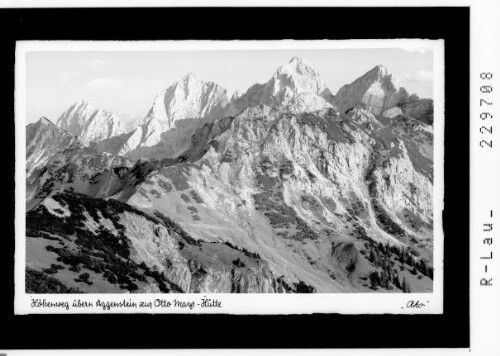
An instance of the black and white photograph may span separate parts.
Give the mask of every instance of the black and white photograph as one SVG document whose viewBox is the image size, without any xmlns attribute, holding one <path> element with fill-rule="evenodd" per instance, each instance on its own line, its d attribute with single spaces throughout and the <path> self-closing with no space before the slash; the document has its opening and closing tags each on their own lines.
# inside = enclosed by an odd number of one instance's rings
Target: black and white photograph
<svg viewBox="0 0 500 356">
<path fill-rule="evenodd" d="M 37 42 L 23 52 L 24 97 L 25 137 L 25 294 L 202 293 L 313 294 L 368 293 L 372 294 L 433 293 L 442 287 L 436 284 L 436 248 L 443 236 L 435 233 L 435 198 L 442 198 L 442 188 L 436 185 L 435 156 L 443 164 L 435 149 L 435 123 L 443 118 L 435 113 L 435 90 L 442 89 L 442 77 L 434 75 L 442 41 L 389 41 L 382 43 L 341 41 L 244 43 L 199 42 L 165 43 L 150 50 L 117 43 L 118 50 L 79 50 L 74 42 L 57 44 L 59 50 L 50 49 L 53 43 Z"/>
<path fill-rule="evenodd" d="M 212 354 L 453 355 L 486 355 L 498 349 L 499 304 L 497 224 L 500 218 L 498 129 L 499 42 L 495 43 L 500 5 L 493 0 L 382 1 L 378 0 L 247 1 L 135 0 L 120 1 L 0 0 L 0 64 L 2 97 L 2 247 L 0 251 L 0 355 L 89 353 Z"/>
</svg>

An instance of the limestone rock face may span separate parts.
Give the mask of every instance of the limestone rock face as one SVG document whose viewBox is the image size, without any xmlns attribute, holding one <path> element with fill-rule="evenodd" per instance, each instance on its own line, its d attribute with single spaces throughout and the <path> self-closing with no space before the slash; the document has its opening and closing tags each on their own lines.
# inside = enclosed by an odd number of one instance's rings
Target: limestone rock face
<svg viewBox="0 0 500 356">
<path fill-rule="evenodd" d="M 41 118 L 38 122 L 28 125 L 26 129 L 27 146 L 26 157 L 26 200 L 28 206 L 35 205 L 54 190 L 70 190 L 83 193 L 92 196 L 106 196 L 115 191 L 123 189 L 127 184 L 135 184 L 124 177 L 120 177 L 115 168 L 130 170 L 134 162 L 111 154 L 98 152 L 82 143 L 80 139 L 61 128 L 53 124 L 45 118 Z"/>
<path fill-rule="evenodd" d="M 398 107 L 394 107 L 389 109 L 384 110 L 381 114 L 383 117 L 389 118 L 391 119 L 403 115 L 403 111 Z"/>
<path fill-rule="evenodd" d="M 57 125 L 71 133 L 71 134 L 80 138 L 81 142 L 87 145 L 93 142 L 98 142 L 119 135 L 126 133 L 125 126 L 117 116 L 111 112 L 106 110 L 98 110 L 93 108 L 86 102 L 82 100 L 69 107 L 57 120 Z"/>
<path fill-rule="evenodd" d="M 264 105 L 275 108 L 282 108 L 288 106 L 290 110 L 309 111 L 319 110 L 325 107 L 332 107 L 329 103 L 332 99 L 333 95 L 319 75 L 307 62 L 302 59 L 294 56 L 289 62 L 279 67 L 269 81 L 263 84 L 256 84 L 249 88 L 246 93 L 238 97 L 233 104 L 232 114 L 237 114 L 246 108 L 260 105 Z"/>
<path fill-rule="evenodd" d="M 432 99 L 421 99 L 415 94 L 409 95 L 405 88 L 401 87 L 398 82 L 388 70 L 380 64 L 350 84 L 345 85 L 339 89 L 332 101 L 342 113 L 355 108 L 362 108 L 371 112 L 375 115 L 389 118 L 393 118 L 399 115 L 405 115 L 419 120 L 427 124 L 432 124 L 433 120 L 433 103 Z"/>
<path fill-rule="evenodd" d="M 311 112 L 332 107 L 333 95 L 315 70 L 304 60 L 294 57 L 287 63 L 278 68 L 273 76 L 267 83 L 254 85 L 243 94 L 237 91 L 229 98 L 226 90 L 215 83 L 202 81 L 194 74 L 190 73 L 180 81 L 175 83 L 157 96 L 150 111 L 146 117 L 140 121 L 136 129 L 126 135 L 117 136 L 99 144 L 98 149 L 102 151 L 134 158 L 170 158 L 178 156 L 189 147 L 191 137 L 199 127 L 218 118 L 237 115 L 247 108 L 262 105 L 294 112 Z"/>
<path fill-rule="evenodd" d="M 433 124 L 433 101 L 430 99 L 423 99 L 419 98 L 415 93 L 406 99 L 399 103 L 399 106 L 403 111 L 405 115 L 418 119 L 423 122 L 427 124 Z"/>
<path fill-rule="evenodd" d="M 207 120 L 219 116 L 227 104 L 228 99 L 226 90 L 213 82 L 206 82 L 200 79 L 193 73 L 189 73 L 180 81 L 175 83 L 157 96 L 149 113 L 140 123 L 141 126 L 154 122 L 164 125 L 167 129 L 173 127 L 175 121 L 192 118 L 203 118 Z"/>
<path fill-rule="evenodd" d="M 46 118 L 42 117 L 35 123 L 29 124 L 26 128 L 26 172 L 28 176 L 36 169 L 44 166 L 56 155 L 77 142 L 78 140 L 68 132 L 59 128 Z"/>
<path fill-rule="evenodd" d="M 86 106 L 78 106 L 69 111 L 58 127 L 43 119 L 27 127 L 27 212 L 28 258 L 35 266 L 64 263 L 68 270 L 49 269 L 62 284 L 89 292 L 301 293 L 318 292 L 402 292 L 401 281 L 414 292 L 432 292 L 434 151 L 433 146 L 432 101 L 407 94 L 385 68 L 378 66 L 354 82 L 344 86 L 334 98 L 317 73 L 303 60 L 295 58 L 278 69 L 268 82 L 254 85 L 244 94 L 234 93 L 229 100 L 224 88 L 189 75 L 157 96 L 151 110 L 135 130 L 95 142 L 84 132 L 108 130 L 98 125 L 90 126 Z M 78 279 L 82 268 L 90 275 L 89 279 Z"/>
<path fill-rule="evenodd" d="M 306 289 L 309 293 L 315 290 L 304 283 L 295 283 L 273 273 L 266 262 L 260 256 L 225 243 L 207 243 L 194 240 L 172 221 L 160 214 L 148 214 L 122 203 L 95 198 L 73 192 L 55 192 L 46 197 L 27 214 L 27 234 L 30 245 L 28 256 L 28 266 L 32 262 L 45 267 L 57 265 L 64 272 L 54 274 L 65 286 L 89 293 L 124 292 L 145 293 L 283 293 Z M 45 249 L 38 242 L 46 237 L 50 238 L 50 247 Z M 67 265 L 69 269 L 63 268 L 59 263 Z M 84 271 L 88 277 L 83 278 Z"/>
<path fill-rule="evenodd" d="M 355 121 L 359 124 L 363 124 L 370 129 L 372 129 L 375 127 L 380 127 L 381 125 L 380 121 L 369 111 L 365 109 L 357 108 L 356 108 L 349 110 L 347 113 L 351 119 Z"/>
<path fill-rule="evenodd" d="M 396 246 L 413 246 L 422 258 L 431 259 L 432 251 L 428 242 L 432 234 L 432 157 L 425 156 L 418 139 L 414 141 L 412 131 L 425 132 L 425 125 L 411 118 L 404 126 L 395 120 L 385 124 L 377 120 L 371 112 L 363 109 L 355 109 L 344 115 L 331 108 L 309 113 L 299 114 L 265 106 L 256 106 L 245 110 L 233 118 L 219 119 L 200 128 L 193 136 L 193 146 L 183 155 L 181 163 L 155 170 L 127 201 L 131 205 L 154 211 L 159 211 L 175 220 L 195 239 L 212 243 L 226 241 L 257 253 L 269 262 L 274 273 L 295 282 L 304 281 L 319 292 L 359 291 L 364 289 L 363 283 L 344 270 L 354 262 L 360 276 L 373 268 L 360 252 L 366 239 Z M 331 258 L 345 248 L 348 256 L 340 261 Z M 123 200 L 119 194 L 114 198 Z"/>
<path fill-rule="evenodd" d="M 402 100 L 406 99 L 408 95 L 407 91 L 401 87 L 385 67 L 378 65 L 368 72 L 350 84 L 345 85 L 340 88 L 334 99 L 334 103 L 342 113 L 354 107 L 359 106 L 367 109 L 376 115 L 380 114 L 385 110 L 396 106 Z"/>
<path fill-rule="evenodd" d="M 149 112 L 140 122 L 138 126 L 123 144 L 119 152 L 120 155 L 128 155 L 134 157 L 144 156 L 149 157 L 159 155 L 163 150 L 163 157 L 177 154 L 185 148 L 186 142 L 195 130 L 204 123 L 220 116 L 224 116 L 226 107 L 229 101 L 226 90 L 215 83 L 202 81 L 195 74 L 190 73 L 181 80 L 177 82 L 157 95 Z"/>
</svg>

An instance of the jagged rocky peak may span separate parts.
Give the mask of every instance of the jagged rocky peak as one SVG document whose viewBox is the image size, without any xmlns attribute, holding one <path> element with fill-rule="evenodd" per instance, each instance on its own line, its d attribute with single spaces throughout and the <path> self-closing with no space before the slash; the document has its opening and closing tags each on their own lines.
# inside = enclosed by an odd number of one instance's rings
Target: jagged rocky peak
<svg viewBox="0 0 500 356">
<path fill-rule="evenodd" d="M 332 106 L 328 103 L 333 96 L 320 76 L 312 67 L 309 63 L 298 57 L 293 57 L 289 62 L 279 67 L 269 81 L 263 84 L 256 84 L 249 88 L 246 93 L 239 97 L 233 105 L 233 114 L 236 114 L 248 107 L 260 105 L 265 105 L 276 108 L 288 108 L 294 111 L 312 111 L 319 110 L 327 106 Z"/>
<path fill-rule="evenodd" d="M 401 285 L 402 280 L 414 292 L 432 292 L 433 182 L 433 129 L 409 116 L 408 112 L 427 112 L 426 103 L 417 97 L 406 95 L 386 68 L 378 65 L 341 90 L 337 100 L 348 108 L 340 113 L 325 100 L 326 86 L 316 71 L 302 59 L 295 57 L 277 69 L 266 83 L 253 85 L 244 95 L 235 94 L 229 103 L 227 91 L 214 83 L 202 81 L 194 74 L 188 74 L 158 94 L 151 110 L 134 131 L 102 141 L 94 147 L 81 149 L 80 139 L 44 120 L 27 127 L 31 140 L 27 142 L 27 207 L 27 238 L 49 238 L 60 253 L 76 264 L 72 267 L 53 253 L 40 253 L 46 244 L 29 244 L 28 255 L 41 268 L 65 264 L 71 276 L 67 278 L 58 273 L 52 275 L 68 286 L 76 286 L 86 292 L 279 292 L 407 292 Z M 68 108 L 63 124 L 90 131 L 88 122 L 96 122 L 95 113 L 85 101 Z M 95 268 L 89 278 L 105 282 L 89 284 L 79 278 L 81 268 Z M 118 155 L 96 153 L 104 142 Z M 69 247 L 53 239 L 67 239 L 68 235 L 77 237 Z M 93 259 L 79 260 L 89 250 L 93 248 Z M 228 116 L 228 108 L 241 111 Z"/>
<path fill-rule="evenodd" d="M 188 144 L 191 136 L 198 127 L 217 118 L 225 116 L 229 102 L 227 90 L 214 82 L 201 80 L 195 73 L 189 73 L 181 79 L 162 91 L 156 96 L 149 112 L 139 123 L 138 127 L 129 135 L 119 151 L 119 155 L 130 155 L 138 157 L 169 157 L 176 154 Z"/>
<path fill-rule="evenodd" d="M 153 120 L 157 121 L 165 126 L 165 130 L 173 127 L 174 122 L 178 120 L 204 118 L 212 117 L 223 110 L 229 101 L 226 89 L 211 81 L 206 81 L 202 80 L 194 73 L 189 73 L 182 78 L 164 90 L 156 96 L 151 109 L 146 117 L 142 120 L 141 125 L 147 125 Z"/>
<path fill-rule="evenodd" d="M 26 126 L 26 141 L 27 147 L 33 146 L 33 141 L 37 141 L 53 137 L 60 129 L 48 119 L 45 117 L 41 117 L 39 120 Z"/>
<path fill-rule="evenodd" d="M 92 142 L 99 142 L 108 138 L 126 133 L 124 125 L 118 117 L 110 111 L 102 109 L 96 109 L 89 105 L 87 101 L 81 99 L 67 109 L 59 118 L 57 122 L 57 126 L 61 127 L 73 135 L 79 137 L 84 144 L 88 144 Z"/>
<path fill-rule="evenodd" d="M 185 81 L 199 81 L 199 79 L 195 72 L 189 72 L 184 76 L 182 80 Z"/>
<path fill-rule="evenodd" d="M 381 65 L 378 65 L 350 84 L 344 85 L 335 96 L 334 103 L 342 113 L 354 107 L 359 107 L 367 109 L 376 115 L 380 115 L 385 110 L 397 106 L 398 103 L 408 97 L 407 91 L 399 85 L 398 81 L 392 75 L 387 68 Z"/>
<path fill-rule="evenodd" d="M 299 57 L 293 57 L 289 62 L 279 67 L 276 72 L 276 75 L 287 74 L 295 74 L 314 77 L 316 76 L 319 77 L 317 73 L 311 66 L 308 62 L 303 59 Z"/>
<path fill-rule="evenodd" d="M 396 78 L 391 74 L 387 68 L 382 65 L 377 65 L 355 81 L 340 88 L 333 100 L 334 105 L 342 112 L 346 112 L 354 108 L 358 108 L 367 109 L 375 115 L 382 115 L 383 117 L 392 118 L 403 115 L 417 119 L 427 124 L 432 124 L 433 120 L 433 103 L 432 99 L 421 99 L 415 94 L 409 95 L 406 89 L 401 86 Z"/>
<path fill-rule="evenodd" d="M 230 98 L 230 101 L 233 102 L 242 96 L 243 93 L 238 89 L 239 90 L 235 90 L 232 94 Z"/>
<path fill-rule="evenodd" d="M 138 158 L 145 157 L 173 157 L 179 154 L 189 146 L 191 136 L 197 129 L 206 123 L 229 116 L 235 116 L 250 107 L 265 105 L 294 112 L 311 112 L 333 107 L 329 103 L 333 96 L 319 75 L 307 62 L 295 56 L 287 63 L 279 67 L 269 81 L 264 84 L 257 84 L 248 89 L 246 93 L 241 94 L 237 91 L 229 97 L 227 90 L 212 81 L 201 80 L 195 73 L 189 73 L 157 95 L 149 112 L 139 123 L 136 129 L 128 134 L 119 144 L 120 148 L 115 150 L 120 155 L 125 155 Z"/>
<path fill-rule="evenodd" d="M 42 126 L 54 126 L 55 128 L 55 124 L 51 122 L 48 118 L 44 117 L 42 117 L 33 125 Z"/>
<path fill-rule="evenodd" d="M 80 99 L 63 112 L 55 124 L 60 127 L 68 131 L 75 136 L 79 136 L 87 119 L 89 118 L 93 111 L 85 100 Z"/>
<path fill-rule="evenodd" d="M 65 130 L 58 127 L 45 117 L 41 117 L 37 122 L 26 125 L 26 164 L 27 172 L 29 173 L 37 167 L 43 166 L 51 157 L 77 141 L 77 139 Z"/>
<path fill-rule="evenodd" d="M 392 76 L 392 75 L 387 68 L 383 65 L 379 64 L 380 65 L 377 65 L 371 70 L 364 75 L 368 76 L 372 76 L 374 75 L 380 77 Z"/>
<path fill-rule="evenodd" d="M 379 81 L 384 81 L 388 86 L 399 87 L 399 82 L 392 74 L 388 69 L 388 68 L 383 65 L 379 64 L 374 67 L 359 78 L 355 80 L 355 82 L 362 83 L 366 83 L 370 84 Z"/>
<path fill-rule="evenodd" d="M 35 135 L 43 133 L 59 133 L 59 131 L 62 131 L 69 135 L 66 131 L 60 129 L 46 117 L 41 117 L 39 120 L 26 126 L 26 130 L 27 134 L 26 139 L 28 145 L 33 139 Z"/>
<path fill-rule="evenodd" d="M 211 81 L 205 81 L 198 77 L 198 75 L 194 72 L 189 72 L 179 81 L 175 83 L 174 84 L 174 85 L 178 85 L 182 83 L 183 83 L 189 87 L 190 85 L 191 87 L 198 86 L 202 85 L 201 86 L 206 83 L 209 83 L 216 84 Z"/>
<path fill-rule="evenodd" d="M 279 67 L 275 75 L 282 80 L 285 81 L 281 76 L 290 77 L 290 84 L 294 86 L 297 93 L 298 94 L 305 92 L 316 94 L 328 100 L 332 94 L 326 86 L 325 82 L 322 80 L 318 72 L 314 70 L 312 66 L 308 62 L 301 58 L 297 57 L 293 57 L 288 63 Z"/>
<path fill-rule="evenodd" d="M 405 89 L 401 87 L 399 80 L 383 65 L 376 65 L 372 70 L 368 72 L 364 75 L 364 79 L 368 81 L 376 82 L 380 82 L 385 89 L 389 91 L 396 91 L 401 90 L 407 94 Z"/>
</svg>

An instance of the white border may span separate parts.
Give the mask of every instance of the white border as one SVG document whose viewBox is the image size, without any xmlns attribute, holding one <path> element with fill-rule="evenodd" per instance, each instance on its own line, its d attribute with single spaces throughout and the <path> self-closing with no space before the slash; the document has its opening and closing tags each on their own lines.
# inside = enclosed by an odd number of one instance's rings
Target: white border
<svg viewBox="0 0 500 356">
<path fill-rule="evenodd" d="M 500 355 L 500 243 L 499 239 L 500 223 L 500 137 L 499 133 L 500 105 L 500 21 L 500 0 L 483 0 L 475 2 L 471 9 L 471 34 L 470 107 L 470 176 L 471 180 L 470 193 L 470 293 L 471 339 L 471 349 L 479 354 L 486 355 Z M 479 147 L 479 142 L 483 139 L 489 140 L 493 139 L 492 149 Z M 493 286 L 481 287 L 479 283 L 481 278 L 493 278 Z M 493 134 L 481 134 L 480 129 L 482 125 L 493 126 Z M 481 85 L 491 85 L 494 91 L 489 94 L 480 93 Z M 492 80 L 480 80 L 481 72 L 490 72 L 494 74 Z M 483 120 L 479 117 L 482 112 L 492 113 L 493 119 Z M 493 223 L 492 233 L 485 233 L 484 223 Z M 493 102 L 492 106 L 480 106 L 480 98 Z M 483 238 L 493 238 L 493 244 L 489 247 L 483 243 Z M 490 252 L 494 253 L 492 261 L 481 260 L 481 257 L 488 256 Z M 491 209 L 494 213 L 493 218 L 489 217 Z M 483 267 L 488 264 L 488 273 Z"/>
<path fill-rule="evenodd" d="M 389 40 L 295 41 L 291 40 L 275 41 L 139 41 L 135 42 L 53 41 L 25 41 L 17 42 L 16 50 L 15 89 L 16 153 L 16 198 L 15 307 L 15 314 L 39 313 L 43 314 L 62 313 L 205 313 L 256 314 L 332 313 L 351 314 L 377 314 L 381 313 L 408 314 L 441 314 L 443 310 L 443 239 L 442 220 L 444 181 L 444 40 L 419 40 L 395 39 Z M 162 294 L 95 294 L 73 295 L 36 295 L 35 298 L 53 301 L 71 301 L 75 299 L 94 301 L 98 299 L 110 301 L 133 300 L 154 300 L 158 298 L 172 301 L 174 299 L 199 303 L 205 297 L 221 300 L 224 309 L 204 309 L 197 307 L 190 311 L 179 309 L 124 309 L 105 311 L 97 307 L 78 310 L 31 308 L 31 296 L 24 293 L 25 260 L 25 153 L 26 94 L 25 89 L 26 52 L 33 51 L 122 51 L 209 50 L 251 50 L 370 48 L 401 48 L 414 50 L 422 47 L 433 50 L 434 92 L 434 250 L 434 287 L 432 293 L 393 294 L 389 293 L 364 293 L 332 294 L 328 293 L 272 295 L 264 294 L 178 294 L 174 295 Z M 410 300 L 423 302 L 426 307 L 419 309 L 405 307 Z"/>
</svg>

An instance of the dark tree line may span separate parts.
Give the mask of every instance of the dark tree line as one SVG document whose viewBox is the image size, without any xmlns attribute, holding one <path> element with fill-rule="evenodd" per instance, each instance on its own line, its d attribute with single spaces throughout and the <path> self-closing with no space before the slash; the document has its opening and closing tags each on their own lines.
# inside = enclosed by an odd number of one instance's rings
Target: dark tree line
<svg viewBox="0 0 500 356">
<path fill-rule="evenodd" d="M 369 277 L 371 288 L 375 289 L 379 287 L 390 290 L 394 287 L 406 293 L 410 293 L 410 288 L 408 283 L 404 277 L 401 281 L 397 270 L 397 266 L 396 262 L 399 262 L 401 272 L 405 269 L 409 270 L 413 275 L 417 275 L 419 272 L 423 275 L 433 279 L 433 269 L 425 260 L 417 258 L 410 248 L 403 248 L 385 243 L 372 242 L 365 245 L 367 249 L 367 258 L 374 266 L 379 268 L 379 270 L 372 272 Z"/>
</svg>

